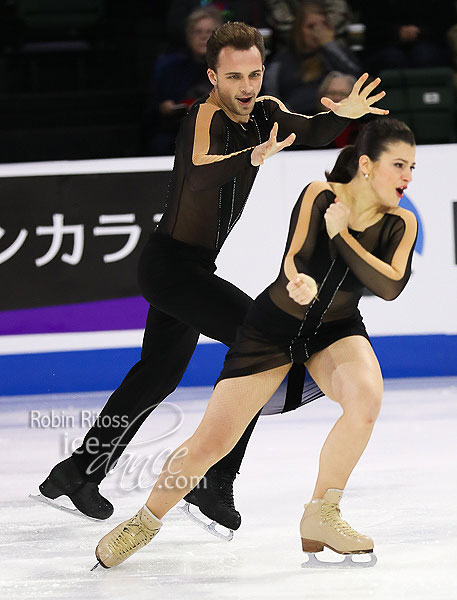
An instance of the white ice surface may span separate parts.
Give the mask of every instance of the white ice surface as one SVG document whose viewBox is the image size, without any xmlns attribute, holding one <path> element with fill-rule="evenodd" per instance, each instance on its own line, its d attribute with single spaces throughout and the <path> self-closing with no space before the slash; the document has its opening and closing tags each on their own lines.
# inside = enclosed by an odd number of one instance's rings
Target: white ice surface
<svg viewBox="0 0 457 600">
<path fill-rule="evenodd" d="M 55 463 L 63 457 L 71 440 L 82 435 L 86 429 L 79 426 L 81 410 L 96 411 L 104 404 L 107 393 L 0 398 L 0 475 L 0 581 L 2 597 L 15 599 L 163 599 L 168 600 L 251 599 L 422 600 L 457 599 L 457 378 L 387 381 L 383 408 L 370 444 L 351 478 L 341 505 L 344 518 L 360 531 L 374 538 L 378 564 L 372 569 L 332 570 L 304 570 L 298 527 L 304 502 L 308 500 L 313 488 L 320 446 L 339 413 L 338 407 L 325 398 L 290 414 L 262 417 L 254 433 L 235 486 L 236 503 L 244 521 L 230 544 L 210 536 L 174 509 L 165 517 L 163 530 L 152 543 L 116 569 L 88 572 L 94 563 L 94 549 L 99 539 L 119 522 L 135 513 L 145 500 L 164 457 L 162 450 L 174 447 L 189 435 L 198 423 L 210 392 L 208 388 L 180 388 L 170 399 L 173 405 L 162 406 L 143 426 L 128 451 L 132 460 L 143 457 L 143 462 L 127 474 L 125 465 L 105 480 L 101 490 L 115 503 L 115 514 L 106 522 L 88 521 L 27 499 Z M 51 428 L 44 425 L 51 412 L 67 421 Z M 154 437 L 175 428 L 175 433 L 154 441 Z M 31 422 L 31 410 L 40 411 Z"/>
</svg>

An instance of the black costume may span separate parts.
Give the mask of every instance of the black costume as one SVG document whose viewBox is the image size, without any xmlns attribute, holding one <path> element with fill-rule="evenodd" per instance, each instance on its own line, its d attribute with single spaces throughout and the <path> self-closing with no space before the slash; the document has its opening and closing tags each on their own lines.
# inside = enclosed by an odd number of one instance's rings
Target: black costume
<svg viewBox="0 0 457 600">
<path fill-rule="evenodd" d="M 257 99 L 248 123 L 238 123 L 218 103 L 213 91 L 207 99 L 193 106 L 183 121 L 176 143 L 176 154 L 165 214 L 143 251 L 139 265 L 139 282 L 141 291 L 150 304 L 144 336 L 141 359 L 129 372 L 120 386 L 110 397 L 100 415 L 104 423 L 111 420 L 112 426 L 104 427 L 97 422 L 88 432 L 83 443 L 72 456 L 89 481 L 100 482 L 114 464 L 150 412 L 176 388 L 194 351 L 200 333 L 230 345 L 252 302 L 251 298 L 228 282 L 214 275 L 214 261 L 226 238 L 240 217 L 258 170 L 250 164 L 253 147 L 267 140 L 274 122 L 278 122 L 280 135 L 284 137 L 295 131 L 299 143 L 315 146 L 323 146 L 339 135 L 349 121 L 330 113 L 322 113 L 311 118 L 290 113 L 278 99 L 266 97 Z M 234 474 L 238 469 L 255 422 L 255 418 L 233 451 L 215 466 Z M 118 415 L 128 416 L 128 428 L 124 419 L 119 420 Z"/>
<path fill-rule="evenodd" d="M 360 335 L 370 340 L 357 307 L 364 287 L 386 300 L 395 299 L 404 288 L 410 276 L 412 258 L 417 232 L 417 223 L 413 212 L 398 207 L 387 212 L 378 221 L 361 232 L 350 230 L 340 233 L 330 240 L 325 226 L 324 213 L 335 198 L 331 185 L 315 182 L 303 190 L 293 210 L 285 252 L 278 278 L 256 298 L 226 357 L 223 370 L 218 380 L 261 372 L 293 362 L 297 379 L 294 383 L 295 399 L 301 399 L 301 387 L 305 370 L 304 363 L 315 353 L 327 347 L 339 339 L 353 335 Z M 312 277 L 318 285 L 318 296 L 309 305 L 300 305 L 289 297 L 286 287 L 294 270 Z"/>
</svg>

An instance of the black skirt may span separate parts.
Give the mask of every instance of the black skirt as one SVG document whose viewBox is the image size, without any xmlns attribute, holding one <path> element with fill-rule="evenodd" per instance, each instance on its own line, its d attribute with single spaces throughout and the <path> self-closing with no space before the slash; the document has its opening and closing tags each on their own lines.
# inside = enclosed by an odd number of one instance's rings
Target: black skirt
<svg viewBox="0 0 457 600">
<path fill-rule="evenodd" d="M 270 414 L 292 410 L 324 395 L 305 368 L 304 363 L 309 357 L 340 339 L 351 336 L 360 335 L 370 341 L 361 316 L 358 310 L 351 317 L 317 324 L 311 318 L 309 324 L 286 313 L 277 307 L 271 300 L 267 289 L 256 299 L 227 354 L 222 371 L 216 383 L 224 379 L 245 376 L 266 371 L 281 366 L 292 363 L 292 367 L 288 376 L 288 387 L 286 397 L 282 394 L 273 397 L 264 408 L 263 413 Z"/>
</svg>

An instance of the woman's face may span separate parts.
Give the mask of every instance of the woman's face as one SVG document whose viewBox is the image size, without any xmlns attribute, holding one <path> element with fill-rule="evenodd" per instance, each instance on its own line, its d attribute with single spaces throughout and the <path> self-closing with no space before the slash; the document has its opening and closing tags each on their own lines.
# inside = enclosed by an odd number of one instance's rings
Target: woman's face
<svg viewBox="0 0 457 600">
<path fill-rule="evenodd" d="M 335 76 L 329 83 L 327 89 L 323 89 L 321 95 L 329 98 L 337 103 L 344 99 L 351 93 L 353 85 L 351 81 L 348 77 L 344 76 Z M 328 110 L 324 106 L 322 110 Z"/>
<path fill-rule="evenodd" d="M 379 200 L 381 205 L 392 208 L 398 206 L 399 202 L 412 178 L 412 171 L 415 165 L 415 147 L 403 142 L 392 142 L 380 156 L 378 160 L 370 163 L 371 168 L 361 170 L 369 173 L 368 181 Z"/>
<path fill-rule="evenodd" d="M 192 54 L 198 58 L 204 57 L 206 53 L 206 45 L 209 38 L 218 25 L 212 18 L 206 17 L 197 21 L 188 35 L 188 44 Z"/>
<path fill-rule="evenodd" d="M 316 35 L 316 30 L 321 30 L 328 27 L 327 19 L 324 14 L 308 12 L 304 19 L 301 34 L 302 32 L 302 42 L 306 51 L 313 51 L 320 47 L 320 43 L 319 39 Z"/>
</svg>

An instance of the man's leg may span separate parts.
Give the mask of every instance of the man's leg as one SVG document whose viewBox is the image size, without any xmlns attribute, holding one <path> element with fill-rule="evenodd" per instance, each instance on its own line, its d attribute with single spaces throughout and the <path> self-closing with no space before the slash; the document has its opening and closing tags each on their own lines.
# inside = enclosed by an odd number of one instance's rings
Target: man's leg
<svg viewBox="0 0 457 600">
<path fill-rule="evenodd" d="M 128 415 L 128 427 L 101 427 L 96 423 L 87 434 L 84 442 L 69 461 L 72 472 L 65 476 L 68 482 L 63 493 L 72 495 L 72 499 L 85 514 L 89 513 L 85 504 L 87 494 L 98 518 L 108 518 L 113 510 L 112 505 L 98 493 L 98 485 L 148 415 L 179 383 L 195 347 L 199 331 L 228 345 L 235 339 L 237 329 L 252 303 L 252 299 L 233 285 L 194 263 L 169 263 L 165 289 L 159 293 L 153 279 L 143 280 L 142 291 L 147 300 L 158 308 L 150 309 L 144 340 L 142 358 L 130 371 L 118 389 L 111 396 L 99 419 L 99 424 L 107 417 Z M 192 500 L 210 517 L 233 529 L 239 528 L 241 518 L 233 505 L 233 483 L 258 415 L 249 426 L 239 443 L 221 465 L 215 465 L 208 475 L 208 489 L 197 492 L 200 498 Z M 58 464 L 39 488 L 48 498 L 60 495 L 56 480 Z"/>
<path fill-rule="evenodd" d="M 141 358 L 130 370 L 120 385 L 112 394 L 92 427 L 87 433 L 81 447 L 76 450 L 73 455 L 80 469 L 86 473 L 89 480 L 100 483 L 107 474 L 150 413 L 169 395 L 174 391 L 182 378 L 195 349 L 199 333 L 191 327 L 152 307 L 149 310 L 144 334 Z"/>
<path fill-rule="evenodd" d="M 151 307 L 149 311 L 144 336 L 141 360 L 134 365 L 118 388 L 113 392 L 93 426 L 87 433 L 83 442 L 70 458 L 56 465 L 48 477 L 40 486 L 40 490 L 47 498 L 55 498 L 62 495 L 68 495 L 75 506 L 86 515 L 102 519 L 107 518 L 113 513 L 113 506 L 98 491 L 98 486 L 122 453 L 141 425 L 154 408 L 175 389 L 183 375 L 195 348 L 199 335 L 197 331 L 160 311 Z"/>
</svg>

